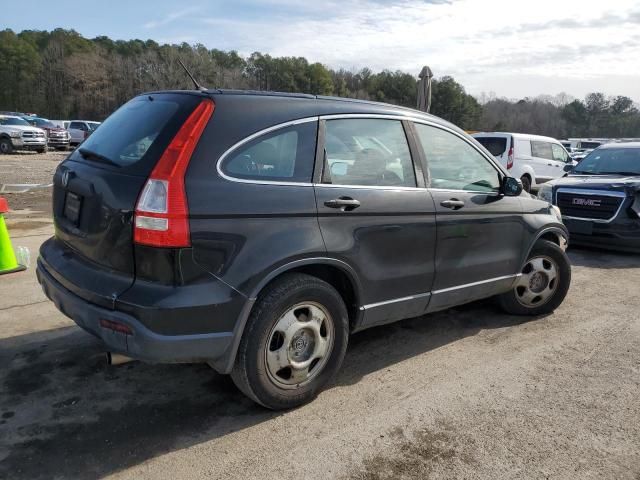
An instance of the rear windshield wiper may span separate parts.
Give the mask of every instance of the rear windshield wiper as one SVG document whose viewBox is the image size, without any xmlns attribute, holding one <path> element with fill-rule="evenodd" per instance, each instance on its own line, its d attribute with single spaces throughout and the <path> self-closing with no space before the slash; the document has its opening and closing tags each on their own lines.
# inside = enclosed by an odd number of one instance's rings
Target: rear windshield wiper
<svg viewBox="0 0 640 480">
<path fill-rule="evenodd" d="M 89 150 L 85 148 L 79 148 L 78 151 L 82 157 L 86 160 L 91 160 L 109 164 L 120 168 L 120 165 L 114 161 L 107 157 L 96 152 Z"/>
</svg>

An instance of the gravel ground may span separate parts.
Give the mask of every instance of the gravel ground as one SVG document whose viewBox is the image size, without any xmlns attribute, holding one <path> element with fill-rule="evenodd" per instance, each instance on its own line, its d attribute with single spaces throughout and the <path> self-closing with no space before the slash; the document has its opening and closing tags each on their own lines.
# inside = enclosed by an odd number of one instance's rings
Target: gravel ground
<svg viewBox="0 0 640 480">
<path fill-rule="evenodd" d="M 229 379 L 202 365 L 152 365 L 136 362 L 116 367 L 105 366 L 100 344 L 55 310 L 40 292 L 32 269 L 0 279 L 0 478 L 116 478 L 327 479 L 360 480 L 454 478 L 640 479 L 640 256 L 572 249 L 573 283 L 566 301 L 554 314 L 529 320 L 500 313 L 489 300 L 353 335 L 345 362 L 336 383 L 311 404 L 290 412 L 269 412 L 253 404 L 237 391 Z M 32 228 L 17 229 L 14 243 L 36 250 L 51 232 L 51 226 L 34 223 Z M 27 223 L 17 211 L 9 222 Z"/>
<path fill-rule="evenodd" d="M 50 151 L 43 154 L 32 152 L 22 152 L 9 155 L 0 155 L 0 184 L 50 184 L 57 165 L 70 153 L 63 151 Z M 49 212 L 51 208 L 51 188 L 43 188 L 24 193 L 7 193 L 1 194 L 6 197 L 10 207 L 15 210 L 29 209 L 35 212 Z"/>
</svg>

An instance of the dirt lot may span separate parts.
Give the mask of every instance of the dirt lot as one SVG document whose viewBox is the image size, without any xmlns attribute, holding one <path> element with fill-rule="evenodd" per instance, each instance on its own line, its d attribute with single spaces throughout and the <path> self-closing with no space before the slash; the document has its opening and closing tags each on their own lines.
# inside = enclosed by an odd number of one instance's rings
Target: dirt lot
<svg viewBox="0 0 640 480">
<path fill-rule="evenodd" d="M 640 479 L 640 256 L 572 250 L 574 280 L 566 302 L 553 315 L 528 320 L 500 314 L 489 301 L 364 332 L 353 337 L 343 369 L 335 385 L 308 406 L 285 413 L 272 413 L 252 404 L 237 391 L 230 380 L 201 365 L 149 365 L 136 362 L 117 367 L 105 366 L 100 344 L 55 310 L 40 292 L 32 270 L 0 278 L 0 478 L 209 478 L 242 479 L 252 478 L 315 479 L 477 478 Z M 16 244 L 31 247 L 32 255 L 51 232 L 50 220 L 43 213 L 18 211 L 8 216 Z"/>
<path fill-rule="evenodd" d="M 5 184 L 50 184 L 56 167 L 69 153 L 64 151 L 50 151 L 41 155 L 35 152 L 22 152 L 0 156 L 0 185 Z M 27 209 L 46 212 L 50 211 L 50 205 L 51 191 L 49 187 L 41 189 L 35 189 L 25 194 L 2 194 L 7 198 L 11 208 L 17 210 Z"/>
</svg>

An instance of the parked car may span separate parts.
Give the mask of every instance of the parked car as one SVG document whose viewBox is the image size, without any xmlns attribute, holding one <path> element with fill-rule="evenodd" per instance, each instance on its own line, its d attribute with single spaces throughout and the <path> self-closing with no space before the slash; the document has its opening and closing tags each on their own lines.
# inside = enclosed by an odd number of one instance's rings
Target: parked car
<svg viewBox="0 0 640 480">
<path fill-rule="evenodd" d="M 70 134 L 64 128 L 60 128 L 50 121 L 40 117 L 26 116 L 22 118 L 33 126 L 40 128 L 45 131 L 47 138 L 47 146 L 61 150 L 68 148 L 70 144 Z"/>
<path fill-rule="evenodd" d="M 494 132 L 492 133 L 477 133 L 472 136 L 491 153 L 512 176 L 521 180 L 525 191 L 529 192 L 536 190 L 544 183 L 564 175 L 564 165 L 572 163 L 572 158 L 559 141 L 549 137 L 525 134 Z"/>
<path fill-rule="evenodd" d="M 590 151 L 597 148 L 602 145 L 610 142 L 610 139 L 598 138 L 599 139 L 585 138 L 570 138 L 568 140 L 572 148 L 576 151 L 583 151 L 588 150 Z"/>
<path fill-rule="evenodd" d="M 571 233 L 572 243 L 640 252 L 640 142 L 636 143 L 612 143 L 604 145 L 594 150 L 578 164 L 567 176 L 544 185 L 538 193 L 539 198 L 551 202 L 560 208 L 564 222 Z"/>
<path fill-rule="evenodd" d="M 564 252 L 568 236 L 556 207 L 522 192 L 522 186 L 466 133 L 441 119 L 417 111 L 383 104 L 297 94 L 268 94 L 218 90 L 146 93 L 126 103 L 56 169 L 52 200 L 57 234 L 42 245 L 36 273 L 47 297 L 82 328 L 102 339 L 110 351 L 153 362 L 207 362 L 220 372 L 231 375 L 238 387 L 254 401 L 273 409 L 294 407 L 310 400 L 338 373 L 352 332 L 494 296 L 507 313 L 537 315 L 552 312 L 562 302 L 570 283 L 570 264 Z"/>
<path fill-rule="evenodd" d="M 73 120 L 69 122 L 68 131 L 71 137 L 70 140 L 71 145 L 77 145 L 81 143 L 93 133 L 97 128 L 100 124 L 100 122 L 86 121 L 77 120 Z"/>
<path fill-rule="evenodd" d="M 0 153 L 7 154 L 11 153 L 15 150 L 34 150 L 42 153 L 46 151 L 47 140 L 44 130 L 32 126 L 20 117 L 16 116 L 0 115 Z"/>
</svg>

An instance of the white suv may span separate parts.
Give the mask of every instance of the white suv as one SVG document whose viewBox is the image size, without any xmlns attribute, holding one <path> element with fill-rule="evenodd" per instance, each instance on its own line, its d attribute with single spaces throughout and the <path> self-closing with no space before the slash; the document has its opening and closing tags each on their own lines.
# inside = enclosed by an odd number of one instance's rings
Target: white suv
<svg viewBox="0 0 640 480">
<path fill-rule="evenodd" d="M 0 115 L 0 153 L 5 154 L 11 153 L 15 150 L 34 150 L 42 153 L 46 151 L 47 147 L 47 138 L 44 130 L 32 126 L 22 118 L 16 116 Z"/>
<path fill-rule="evenodd" d="M 471 135 L 481 144 L 508 170 L 513 177 L 520 178 L 526 191 L 537 190 L 544 183 L 564 175 L 566 165 L 572 165 L 573 161 L 570 155 L 559 141 L 554 138 L 534 135 L 512 133 L 494 132 L 492 133 L 478 133 Z"/>
</svg>

